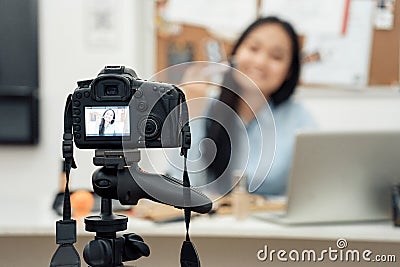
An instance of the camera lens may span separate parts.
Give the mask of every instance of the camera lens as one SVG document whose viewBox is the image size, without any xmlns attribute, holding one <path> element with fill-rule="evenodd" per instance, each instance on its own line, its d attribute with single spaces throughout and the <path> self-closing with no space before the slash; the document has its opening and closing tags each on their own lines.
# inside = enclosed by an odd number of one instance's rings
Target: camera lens
<svg viewBox="0 0 400 267">
<path fill-rule="evenodd" d="M 150 140 L 154 139 L 159 136 L 159 131 L 160 129 L 158 120 L 156 118 L 152 117 L 149 116 L 146 120 L 146 118 L 142 119 L 139 126 L 141 135 L 145 136 L 146 140 Z"/>
<path fill-rule="evenodd" d="M 109 96 L 113 96 L 118 95 L 118 86 L 116 85 L 106 85 L 105 88 L 105 94 Z"/>
</svg>

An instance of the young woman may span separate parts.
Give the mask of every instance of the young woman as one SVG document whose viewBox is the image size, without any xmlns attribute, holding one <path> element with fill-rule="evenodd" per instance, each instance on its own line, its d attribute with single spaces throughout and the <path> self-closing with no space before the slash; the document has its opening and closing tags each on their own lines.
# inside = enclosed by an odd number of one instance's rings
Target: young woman
<svg viewBox="0 0 400 267">
<path fill-rule="evenodd" d="M 230 57 L 231 68 L 224 73 L 222 84 L 219 89 L 219 96 L 209 101 L 205 119 L 191 121 L 192 133 L 192 147 L 189 152 L 189 159 L 188 166 L 192 180 L 196 186 L 204 186 L 203 191 L 223 194 L 228 193 L 236 182 L 238 173 L 246 177 L 250 192 L 269 195 L 280 195 L 285 194 L 287 177 L 289 173 L 293 151 L 296 131 L 300 129 L 315 127 L 315 123 L 310 115 L 301 104 L 291 99 L 297 85 L 300 73 L 300 52 L 297 34 L 290 24 L 276 17 L 265 17 L 256 20 L 243 32 L 234 45 Z M 190 88 L 186 87 L 186 91 L 190 93 Z"/>
<path fill-rule="evenodd" d="M 108 109 L 104 112 L 99 125 L 99 134 L 100 136 L 109 135 L 114 135 L 115 133 L 115 129 L 113 123 L 114 125 L 115 119 L 115 114 L 114 110 L 110 109 Z"/>
<path fill-rule="evenodd" d="M 231 54 L 231 65 L 239 71 L 230 71 L 225 74 L 218 101 L 225 104 L 238 114 L 244 124 L 248 140 L 244 140 L 236 135 L 237 129 L 231 125 L 232 118 L 229 114 L 221 115 L 218 105 L 212 105 L 208 111 L 210 117 L 217 116 L 219 120 L 211 119 L 206 123 L 205 136 L 214 141 L 217 152 L 207 156 L 208 149 L 203 149 L 205 158 L 213 158 L 207 169 L 208 182 L 225 176 L 233 176 L 235 170 L 245 167 L 244 174 L 251 184 L 250 190 L 262 194 L 268 194 L 281 195 L 285 193 L 287 178 L 291 164 L 296 131 L 300 129 L 315 127 L 315 123 L 306 110 L 298 103 L 290 99 L 298 83 L 300 72 L 300 52 L 297 34 L 290 24 L 276 17 L 265 17 L 255 21 L 245 30 L 234 45 Z M 247 149 L 234 151 L 238 146 L 247 141 L 249 145 Z M 260 95 L 255 90 L 260 90 L 264 99 Z M 275 123 L 275 134 L 271 131 Z M 270 119 L 272 112 L 273 120 Z M 234 155 L 238 153 L 243 155 Z"/>
</svg>

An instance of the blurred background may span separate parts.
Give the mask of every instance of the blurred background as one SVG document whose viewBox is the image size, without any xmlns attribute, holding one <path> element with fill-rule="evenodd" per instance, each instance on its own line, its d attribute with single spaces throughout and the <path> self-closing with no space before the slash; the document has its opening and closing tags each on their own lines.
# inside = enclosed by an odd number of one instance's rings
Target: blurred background
<svg viewBox="0 0 400 267">
<path fill-rule="evenodd" d="M 315 117 L 322 130 L 338 129 L 342 130 L 363 129 L 399 129 L 400 105 L 400 4 L 398 0 L 375 1 L 371 0 L 235 0 L 206 0 L 200 1 L 166 0 L 155 1 L 143 0 L 0 0 L 0 110 L 3 120 L 0 129 L 0 175 L 4 183 L 0 190 L 1 205 L 11 205 L 17 209 L 23 209 L 33 203 L 45 208 L 50 208 L 52 200 L 60 187 L 61 159 L 61 143 L 63 128 L 63 114 L 66 97 L 75 90 L 77 81 L 94 78 L 105 65 L 124 65 L 133 68 L 142 79 L 150 78 L 156 73 L 172 65 L 197 60 L 220 62 L 226 61 L 233 42 L 247 25 L 257 17 L 271 14 L 280 16 L 292 22 L 301 37 L 303 67 L 300 87 L 295 96 L 298 100 L 303 102 Z M 95 152 L 75 149 L 78 170 L 72 172 L 71 189 L 91 189 L 92 159 Z M 151 171 L 153 166 L 144 158 L 141 163 L 144 168 Z M 166 162 L 159 161 L 158 169 L 162 170 L 167 168 Z M 149 156 L 158 158 L 160 151 L 153 150 Z M 166 77 L 170 82 L 175 77 Z"/>
</svg>

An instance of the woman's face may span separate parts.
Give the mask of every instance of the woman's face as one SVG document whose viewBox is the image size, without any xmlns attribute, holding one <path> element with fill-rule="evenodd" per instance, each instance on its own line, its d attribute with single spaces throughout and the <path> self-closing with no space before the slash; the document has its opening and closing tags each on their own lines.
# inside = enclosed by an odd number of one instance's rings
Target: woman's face
<svg viewBox="0 0 400 267">
<path fill-rule="evenodd" d="M 108 110 L 104 115 L 103 117 L 106 122 L 110 123 L 113 118 L 114 115 L 113 112 L 114 111 Z"/>
<path fill-rule="evenodd" d="M 281 25 L 277 24 L 265 24 L 257 27 L 250 33 L 238 48 L 235 55 L 236 68 L 242 72 L 252 80 L 260 89 L 267 98 L 276 91 L 289 76 L 289 71 L 292 59 L 292 45 L 290 37 Z M 252 87 L 244 77 L 239 77 L 238 81 L 245 91 Z"/>
</svg>

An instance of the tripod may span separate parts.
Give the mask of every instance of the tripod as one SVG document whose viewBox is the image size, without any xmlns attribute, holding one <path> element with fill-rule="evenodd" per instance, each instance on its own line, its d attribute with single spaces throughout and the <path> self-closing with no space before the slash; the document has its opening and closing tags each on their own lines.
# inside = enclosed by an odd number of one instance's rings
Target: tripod
<svg viewBox="0 0 400 267">
<path fill-rule="evenodd" d="M 131 233 L 125 234 L 121 237 L 117 237 L 116 233 L 127 229 L 128 217 L 121 215 L 112 214 L 112 203 L 111 198 L 103 197 L 104 193 L 111 194 L 107 190 L 108 182 L 104 179 L 104 171 L 108 174 L 107 178 L 117 179 L 118 170 L 122 171 L 126 165 L 131 162 L 125 162 L 124 152 L 120 151 L 108 151 L 96 150 L 94 160 L 94 164 L 106 168 L 103 172 L 95 172 L 93 175 L 94 191 L 101 196 L 101 211 L 99 215 L 89 216 L 85 218 L 85 230 L 96 233 L 95 239 L 89 242 L 85 247 L 83 252 L 83 256 L 86 263 L 93 267 L 117 267 L 124 266 L 122 262 L 136 260 L 143 256 L 149 256 L 150 250 L 142 238 L 138 235 Z M 134 162 L 138 162 L 141 158 L 138 150 L 129 151 L 130 159 Z"/>
<path fill-rule="evenodd" d="M 101 197 L 101 211 L 99 215 L 85 217 L 85 230 L 96 233 L 95 239 L 91 241 L 85 246 L 83 254 L 86 263 L 93 267 L 121 267 L 125 261 L 136 260 L 143 256 L 149 256 L 150 252 L 149 248 L 140 236 L 130 233 L 118 238 L 116 233 L 127 229 L 128 217 L 121 215 L 112 214 L 112 198 L 117 200 L 124 205 L 136 205 L 139 199 L 144 198 L 173 206 L 179 209 L 185 209 L 186 239 L 183 244 L 181 251 L 181 266 L 201 266 L 196 251 L 188 235 L 190 219 L 190 212 L 207 213 L 212 209 L 212 203 L 208 197 L 195 189 L 187 186 L 181 181 L 169 176 L 147 173 L 141 170 L 138 165 L 140 158 L 140 152 L 136 149 L 128 151 L 114 150 L 109 151 L 103 150 L 96 150 L 93 162 L 97 166 L 103 166 L 93 173 L 92 181 L 94 192 Z M 66 197 L 64 198 L 63 219 L 56 222 L 56 243 L 60 245 L 51 259 L 50 266 L 55 267 L 65 266 L 80 267 L 80 258 L 73 245 L 76 241 L 76 222 L 71 217 L 70 202 L 68 184 L 70 167 L 76 168 L 72 155 L 70 144 L 66 143 L 66 181 Z"/>
<path fill-rule="evenodd" d="M 142 238 L 138 235 L 131 233 L 125 234 L 121 237 L 116 237 L 116 232 L 123 231 L 127 229 L 128 218 L 125 216 L 112 214 L 111 199 L 102 198 L 101 207 L 101 214 L 96 216 L 90 216 L 85 218 L 85 229 L 90 232 L 96 232 L 95 240 L 90 241 L 85 247 L 83 252 L 83 256 L 86 263 L 93 267 L 117 267 L 124 266 L 122 262 L 136 260 L 143 256 L 149 256 L 150 250 Z"/>
</svg>

